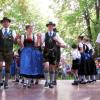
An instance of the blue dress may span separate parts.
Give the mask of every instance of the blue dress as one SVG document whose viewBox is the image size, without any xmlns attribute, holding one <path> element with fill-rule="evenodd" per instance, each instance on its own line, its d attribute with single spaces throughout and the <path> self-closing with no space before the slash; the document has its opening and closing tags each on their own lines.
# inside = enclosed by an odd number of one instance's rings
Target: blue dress
<svg viewBox="0 0 100 100">
<path fill-rule="evenodd" d="M 42 53 L 39 49 L 34 47 L 34 41 L 33 40 L 29 40 L 25 39 L 24 42 L 24 47 L 21 53 L 20 58 L 21 56 L 20 61 L 20 74 L 25 77 L 30 78 L 39 78 L 43 77 L 43 57 Z"/>
</svg>

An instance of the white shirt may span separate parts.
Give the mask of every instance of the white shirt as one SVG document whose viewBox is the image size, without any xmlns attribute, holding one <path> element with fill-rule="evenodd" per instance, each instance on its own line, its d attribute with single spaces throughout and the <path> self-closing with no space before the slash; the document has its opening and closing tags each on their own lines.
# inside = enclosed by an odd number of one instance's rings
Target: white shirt
<svg viewBox="0 0 100 100">
<path fill-rule="evenodd" d="M 97 41 L 95 42 L 100 44 L 100 33 L 99 33 L 96 40 Z"/>
<path fill-rule="evenodd" d="M 93 49 L 93 45 L 92 47 L 91 43 L 84 43 L 88 46 L 89 50 Z"/>
<path fill-rule="evenodd" d="M 61 45 L 66 45 L 66 44 L 63 40 L 59 35 L 57 32 L 56 35 L 54 38 L 55 38 L 59 41 Z M 42 33 L 41 35 L 42 37 L 42 41 L 44 47 L 45 45 L 45 33 Z M 52 36 L 54 32 L 52 31 L 51 30 L 52 34 Z M 50 32 L 47 33 L 50 34 Z"/>
<path fill-rule="evenodd" d="M 83 48 L 83 43 L 81 41 L 78 46 L 80 47 L 78 48 Z"/>
<path fill-rule="evenodd" d="M 72 50 L 71 54 L 72 56 L 73 61 L 74 60 L 82 58 L 81 57 L 81 55 L 78 49 L 73 49 L 75 50 Z"/>
<path fill-rule="evenodd" d="M 91 43 L 85 43 L 88 47 L 90 51 L 92 48 L 93 55 L 95 53 L 94 49 Z"/>
<path fill-rule="evenodd" d="M 3 36 L 5 32 L 6 29 L 7 31 L 8 34 L 10 30 L 10 28 L 5 28 L 7 29 L 3 28 L 2 30 Z M 12 34 L 12 35 L 15 40 L 16 36 L 16 33 L 13 29 Z"/>
</svg>

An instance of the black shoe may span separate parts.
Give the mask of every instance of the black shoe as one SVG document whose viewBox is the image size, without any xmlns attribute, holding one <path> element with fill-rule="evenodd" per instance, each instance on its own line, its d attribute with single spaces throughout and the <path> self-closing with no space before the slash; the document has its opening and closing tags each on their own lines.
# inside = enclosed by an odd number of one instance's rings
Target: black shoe
<svg viewBox="0 0 100 100">
<path fill-rule="evenodd" d="M 38 79 L 37 81 L 36 79 L 35 85 L 38 85 L 39 83 Z"/>
<path fill-rule="evenodd" d="M 96 80 L 93 80 L 93 82 L 96 82 Z"/>
<path fill-rule="evenodd" d="M 50 88 L 54 88 L 52 84 L 50 82 L 49 87 Z"/>
<path fill-rule="evenodd" d="M 44 86 L 47 87 L 49 86 L 49 83 L 47 82 L 46 81 Z"/>
<path fill-rule="evenodd" d="M 86 82 L 88 83 L 92 83 L 94 81 L 90 80 L 88 81 Z"/>
<path fill-rule="evenodd" d="M 81 81 L 80 84 L 86 84 L 88 82 L 84 81 Z"/>
<path fill-rule="evenodd" d="M 8 88 L 8 83 L 6 82 L 4 82 L 4 89 L 8 89 L 9 87 Z"/>
<path fill-rule="evenodd" d="M 34 84 L 34 80 L 32 78 L 31 83 L 32 84 Z"/>
<path fill-rule="evenodd" d="M 27 84 L 29 85 L 26 87 L 31 88 L 31 84 Z"/>
<path fill-rule="evenodd" d="M 16 82 L 20 83 L 19 82 L 19 79 L 17 78 L 16 77 Z"/>
<path fill-rule="evenodd" d="M 3 86 L 3 82 L 0 82 L 0 87 Z"/>
<path fill-rule="evenodd" d="M 57 83 L 58 82 L 54 81 L 53 80 L 52 85 L 57 85 Z"/>
<path fill-rule="evenodd" d="M 22 79 L 21 83 L 23 84 L 24 83 L 24 79 Z"/>
<path fill-rule="evenodd" d="M 74 85 L 78 85 L 78 83 L 79 82 L 75 81 L 71 84 Z"/>
<path fill-rule="evenodd" d="M 91 84 L 93 82 L 96 82 L 96 80 L 91 80 Z"/>
</svg>

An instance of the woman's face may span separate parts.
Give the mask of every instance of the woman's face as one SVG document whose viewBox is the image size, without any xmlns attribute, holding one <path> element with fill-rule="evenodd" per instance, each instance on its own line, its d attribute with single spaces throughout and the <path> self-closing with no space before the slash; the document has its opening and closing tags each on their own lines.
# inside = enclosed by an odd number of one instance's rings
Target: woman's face
<svg viewBox="0 0 100 100">
<path fill-rule="evenodd" d="M 81 42 L 81 40 L 82 39 L 78 38 L 78 42 Z"/>
<path fill-rule="evenodd" d="M 30 27 L 26 30 L 28 34 L 32 34 L 33 32 L 33 27 L 32 26 Z"/>
</svg>

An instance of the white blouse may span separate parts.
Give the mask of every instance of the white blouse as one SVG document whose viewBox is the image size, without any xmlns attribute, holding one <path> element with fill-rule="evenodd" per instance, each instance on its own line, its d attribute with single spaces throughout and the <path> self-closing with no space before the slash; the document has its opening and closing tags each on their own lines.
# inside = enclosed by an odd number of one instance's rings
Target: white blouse
<svg viewBox="0 0 100 100">
<path fill-rule="evenodd" d="M 73 49 L 75 50 L 72 50 L 71 54 L 72 56 L 73 61 L 74 60 L 82 58 L 81 57 L 81 55 L 78 49 Z"/>
<path fill-rule="evenodd" d="M 97 41 L 95 42 L 100 44 L 100 33 L 99 33 L 96 40 Z"/>
</svg>

